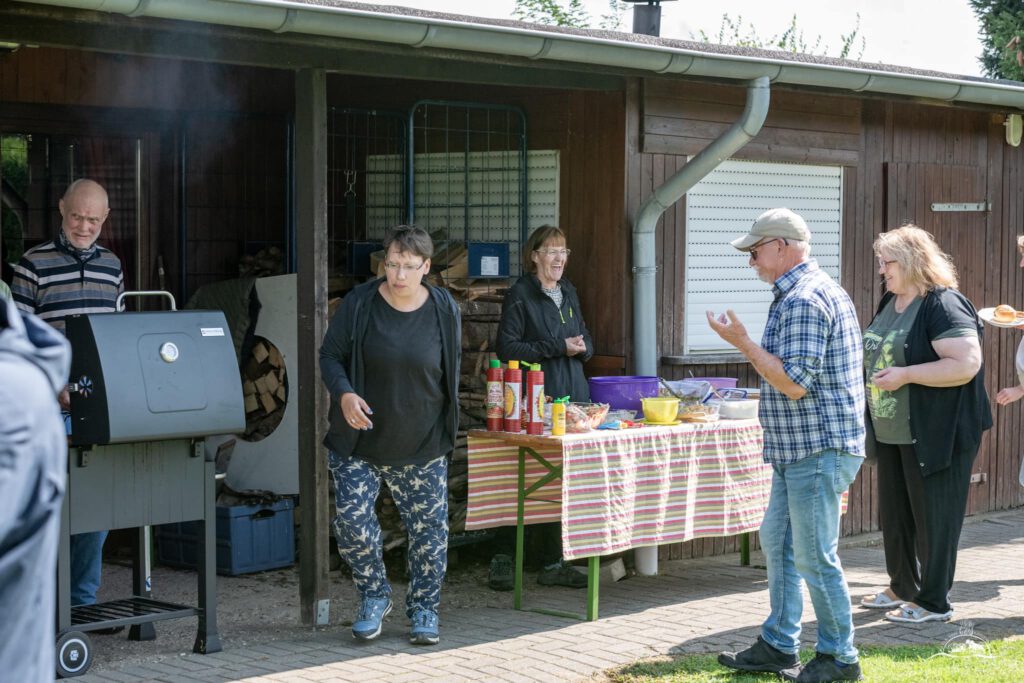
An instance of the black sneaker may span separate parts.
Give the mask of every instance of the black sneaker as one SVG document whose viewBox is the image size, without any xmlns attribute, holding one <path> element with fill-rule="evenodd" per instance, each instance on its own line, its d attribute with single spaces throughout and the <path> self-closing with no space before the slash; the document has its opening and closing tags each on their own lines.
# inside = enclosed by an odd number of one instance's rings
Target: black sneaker
<svg viewBox="0 0 1024 683">
<path fill-rule="evenodd" d="M 722 665 L 732 669 L 751 672 L 759 672 L 780 673 L 785 669 L 799 667 L 800 663 L 798 655 L 783 652 L 771 646 L 759 636 L 753 646 L 738 652 L 724 652 L 718 655 L 718 662 Z"/>
<path fill-rule="evenodd" d="M 496 554 L 491 559 L 488 577 L 488 585 L 492 590 L 501 591 L 511 591 L 514 587 L 514 577 L 513 558 L 505 554 Z"/>
<path fill-rule="evenodd" d="M 551 586 L 562 586 L 574 588 L 585 588 L 588 584 L 588 579 L 587 575 L 575 569 L 571 564 L 561 560 L 557 564 L 542 568 L 538 574 L 537 580 L 540 585 Z"/>
<path fill-rule="evenodd" d="M 789 681 L 795 681 L 799 683 L 828 683 L 836 681 L 859 681 L 863 679 L 861 669 L 858 662 L 844 665 L 840 663 L 831 655 L 820 653 L 816 653 L 815 657 L 805 665 L 793 667 L 779 672 L 783 679 Z"/>
</svg>

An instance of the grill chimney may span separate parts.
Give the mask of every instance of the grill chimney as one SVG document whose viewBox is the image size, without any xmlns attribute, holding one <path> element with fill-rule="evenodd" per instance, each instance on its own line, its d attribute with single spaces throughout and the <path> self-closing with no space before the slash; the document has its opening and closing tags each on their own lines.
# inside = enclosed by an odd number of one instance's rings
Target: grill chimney
<svg viewBox="0 0 1024 683">
<path fill-rule="evenodd" d="M 634 4 L 633 33 L 648 35 L 656 37 L 660 37 L 661 13 L 660 2 L 674 1 L 672 0 L 624 0 Z"/>
</svg>

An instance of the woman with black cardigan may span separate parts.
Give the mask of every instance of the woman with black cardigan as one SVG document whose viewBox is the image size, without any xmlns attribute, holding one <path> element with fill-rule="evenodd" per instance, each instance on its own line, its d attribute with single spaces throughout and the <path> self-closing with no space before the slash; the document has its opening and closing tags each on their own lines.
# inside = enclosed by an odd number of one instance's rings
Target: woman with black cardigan
<svg viewBox="0 0 1024 683">
<path fill-rule="evenodd" d="M 981 347 L 982 326 L 972 303 L 957 290 L 957 274 L 949 256 L 941 251 L 930 234 L 912 224 L 881 234 L 874 244 L 879 273 L 887 291 L 863 336 L 868 404 L 877 445 L 880 519 L 890 584 L 885 590 L 861 599 L 862 607 L 894 610 L 886 613 L 887 620 L 910 623 L 949 620 L 953 612 L 948 595 L 954 579 L 957 548 L 966 508 L 971 470 L 984 431 L 992 427 L 991 412 L 984 386 Z"/>
</svg>

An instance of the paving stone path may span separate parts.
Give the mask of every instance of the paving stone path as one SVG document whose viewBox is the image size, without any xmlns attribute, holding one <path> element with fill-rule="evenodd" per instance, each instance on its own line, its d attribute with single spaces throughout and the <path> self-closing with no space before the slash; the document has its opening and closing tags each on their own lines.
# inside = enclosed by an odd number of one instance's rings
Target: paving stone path
<svg viewBox="0 0 1024 683">
<path fill-rule="evenodd" d="M 407 621 L 397 605 L 378 641 L 357 644 L 341 623 L 314 632 L 293 623 L 284 625 L 275 638 L 251 641 L 234 637 L 224 652 L 206 656 L 169 651 L 142 658 L 130 652 L 144 643 L 119 644 L 116 649 L 99 637 L 93 669 L 79 680 L 85 683 L 116 681 L 227 681 L 303 683 L 317 681 L 469 681 L 550 682 L 600 679 L 602 671 L 651 657 L 679 653 L 702 653 L 743 647 L 757 636 L 758 626 L 768 609 L 765 573 L 755 552 L 752 567 L 739 567 L 737 555 L 662 563 L 658 577 L 632 577 L 617 583 L 602 583 L 599 622 L 584 622 L 511 609 L 511 596 L 505 593 L 509 607 L 457 606 L 442 611 L 442 643 L 431 648 L 414 647 L 407 642 Z M 1024 634 L 1024 509 L 969 519 L 964 529 L 953 597 L 955 616 L 953 622 L 907 625 L 885 622 L 879 610 L 855 609 L 858 644 L 943 643 L 969 629 L 986 639 Z M 884 561 L 877 535 L 845 539 L 840 553 L 855 600 L 884 586 Z M 546 607 L 583 612 L 584 592 L 567 590 L 527 591 L 526 603 L 543 598 Z M 812 621 L 804 630 L 805 646 L 813 647 L 815 625 Z M 814 615 L 809 601 L 805 602 L 805 615 Z"/>
</svg>

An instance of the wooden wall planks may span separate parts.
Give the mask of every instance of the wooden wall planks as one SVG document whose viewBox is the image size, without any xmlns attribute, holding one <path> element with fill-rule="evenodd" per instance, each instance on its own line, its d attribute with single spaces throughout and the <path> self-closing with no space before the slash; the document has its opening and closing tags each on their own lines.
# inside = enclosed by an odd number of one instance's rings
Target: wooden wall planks
<svg viewBox="0 0 1024 683">
<path fill-rule="evenodd" d="M 1007 146 L 1002 139 L 1002 114 L 776 88 L 763 132 L 737 154 L 737 158 L 835 164 L 843 166 L 844 198 L 843 286 L 850 291 L 862 322 L 869 320 L 880 296 L 871 245 L 876 233 L 909 217 L 933 227 L 960 267 L 965 289 L 979 306 L 1005 302 L 1024 309 L 1024 276 L 1018 267 L 1014 239 L 1024 221 L 1024 150 Z M 568 231 L 574 253 L 567 273 L 579 289 L 586 318 L 600 355 L 625 360 L 625 372 L 632 372 L 631 224 L 638 208 L 654 189 L 737 118 L 744 106 L 744 87 L 665 78 L 628 80 L 625 92 L 581 92 L 328 75 L 328 103 L 337 106 L 403 107 L 420 98 L 467 99 L 519 105 L 527 111 L 530 148 L 562 150 L 561 226 Z M 0 56 L 0 92 L 4 103 L 54 105 L 53 110 L 91 107 L 176 112 L 193 109 L 288 113 L 294 104 L 293 72 L 38 47 Z M 972 488 L 971 511 L 1021 506 L 1024 496 L 1016 480 L 1024 445 L 1022 403 L 995 409 L 996 426 L 986 438 L 975 471 L 987 473 L 987 481 Z M 668 211 L 658 226 L 660 342 L 663 354 L 681 347 L 677 324 L 684 312 L 685 206 L 681 202 Z M 985 330 L 986 381 L 991 393 L 1016 381 L 1013 358 L 1018 338 L 1013 332 Z M 843 519 L 844 534 L 878 528 L 873 471 L 865 470 L 852 489 L 850 512 Z M 663 366 L 664 376 L 732 375 L 748 386 L 758 382 L 748 363 Z M 982 201 L 981 194 L 993 205 L 987 214 L 933 216 L 928 208 L 933 201 Z M 678 556 L 733 549 L 735 541 L 700 541 L 663 551 Z M 220 251 L 195 248 L 194 258 L 216 269 Z M 197 218 L 213 226 L 224 219 L 214 212 Z M 161 207 L 162 222 L 170 218 L 171 201 Z M 170 229 L 159 235 L 163 251 Z M 232 204 L 231 187 L 223 189 Z"/>
<path fill-rule="evenodd" d="M 911 220 L 934 232 L 939 243 L 952 255 L 961 273 L 961 290 L 980 307 L 1005 302 L 1024 309 L 1024 274 L 1018 269 L 1015 237 L 1024 218 L 1024 195 L 1018 190 L 1024 179 L 1024 152 L 1002 142 L 1002 115 L 920 104 L 889 102 L 774 89 L 770 111 L 763 131 L 735 156 L 755 160 L 841 164 L 844 186 L 842 265 L 843 286 L 850 292 L 863 325 L 871 319 L 881 295 L 872 244 L 878 232 Z M 644 81 L 641 91 L 642 113 L 636 134 L 638 177 L 630 184 L 630 207 L 636 207 L 675 169 L 727 128 L 742 112 L 744 88 L 692 83 L 672 83 L 661 79 Z M 1020 405 L 1001 408 L 992 405 L 997 427 L 986 435 L 973 471 L 986 474 L 986 481 L 971 486 L 969 513 L 1021 505 L 1024 495 L 1016 480 L 1024 444 Z M 678 355 L 682 346 L 674 331 L 684 306 L 685 238 L 685 202 L 680 201 L 659 222 L 659 344 L 663 355 Z M 844 535 L 878 529 L 876 471 L 866 467 L 851 488 L 849 509 L 843 520 Z M 1016 383 L 1013 359 L 1018 338 L 1005 332 L 985 329 L 986 384 L 993 399 L 998 388 Z M 738 377 L 741 385 L 756 385 L 759 379 L 747 363 L 700 364 L 696 357 L 683 365 L 663 365 L 660 372 L 667 377 L 726 375 Z M 984 213 L 932 213 L 932 202 L 975 202 L 990 201 L 993 209 Z M 688 557 L 718 546 L 697 541 L 662 550 L 662 557 Z"/>
</svg>

